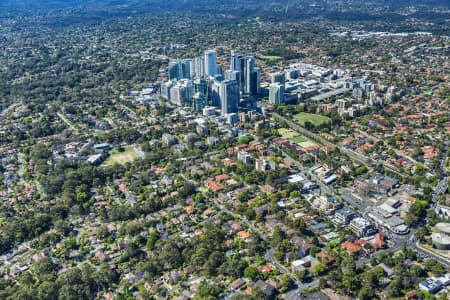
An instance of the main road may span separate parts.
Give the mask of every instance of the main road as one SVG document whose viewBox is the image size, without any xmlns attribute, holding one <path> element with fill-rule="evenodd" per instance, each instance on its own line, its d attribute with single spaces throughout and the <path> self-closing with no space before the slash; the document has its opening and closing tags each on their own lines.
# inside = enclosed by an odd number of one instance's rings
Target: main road
<svg viewBox="0 0 450 300">
<path fill-rule="evenodd" d="M 405 242 L 408 249 L 414 248 L 418 253 L 423 255 L 427 255 L 432 258 L 445 265 L 450 266 L 449 262 L 444 259 L 417 246 L 417 240 L 414 233 L 414 229 L 411 228 L 410 234 L 400 236 L 392 233 L 388 233 L 391 243 L 389 250 L 394 252 L 394 253 L 401 250 Z M 367 207 L 358 199 L 353 196 L 350 190 L 346 189 L 342 189 L 339 194 L 330 186 L 323 184 L 322 181 L 313 174 L 311 174 L 312 178 L 319 184 L 322 193 L 331 195 L 338 199 L 343 200 L 352 206 L 356 206 L 359 212 L 362 216 L 366 216 L 367 212 Z M 284 158 L 287 162 L 296 166 L 300 169 L 303 174 L 310 174 L 306 168 L 298 161 L 289 156 L 286 152 L 282 152 Z M 439 195 L 446 189 L 448 176 L 444 176 L 439 184 L 436 188 L 433 198 L 435 203 Z M 355 262 L 360 266 L 369 263 L 369 258 L 364 257 Z M 448 149 L 448 143 L 444 149 L 443 158 Z M 384 251 L 380 251 L 373 256 L 378 256 Z"/>
<path fill-rule="evenodd" d="M 398 175 L 402 177 L 408 177 L 404 174 L 395 169 L 394 167 L 382 161 L 378 161 L 370 158 L 351 150 L 346 148 L 339 145 L 334 144 L 330 142 L 318 135 L 297 124 L 274 112 L 272 112 L 272 116 L 277 119 L 284 122 L 291 128 L 299 133 L 304 135 L 332 149 L 338 148 L 339 150 L 347 155 L 351 158 L 364 164 L 374 163 L 375 164 L 379 164 L 387 170 Z"/>
</svg>

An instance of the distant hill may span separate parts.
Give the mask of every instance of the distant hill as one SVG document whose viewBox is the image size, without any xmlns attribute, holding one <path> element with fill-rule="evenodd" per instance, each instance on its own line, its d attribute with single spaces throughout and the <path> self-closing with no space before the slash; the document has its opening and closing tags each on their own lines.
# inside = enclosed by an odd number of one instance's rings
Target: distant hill
<svg viewBox="0 0 450 300">
<path fill-rule="evenodd" d="M 293 1 L 291 0 L 199 0 L 0 0 L 0 18 L 3 17 L 1 12 L 7 13 L 22 12 L 30 13 L 66 9 L 72 9 L 79 12 L 108 13 L 112 14 L 137 13 L 141 13 L 167 11 L 191 11 L 201 13 L 205 11 L 214 11 L 220 8 L 230 8 L 231 10 L 238 7 L 242 8 L 243 6 L 263 7 L 262 3 L 267 2 L 271 2 L 276 5 L 283 5 L 283 2 Z"/>
<path fill-rule="evenodd" d="M 155 8 L 170 10 L 176 10 L 206 7 L 213 10 L 218 7 L 226 5 L 260 5 L 268 2 L 272 4 L 277 4 L 282 5 L 287 4 L 294 5 L 298 3 L 313 3 L 327 6 L 342 1 L 332 0 L 0 0 L 0 7 L 7 10 L 15 11 L 19 10 L 50 9 L 73 8 L 100 9 L 116 8 L 120 7 L 129 9 Z M 432 6 L 436 5 L 443 6 L 449 6 L 448 0 L 379 0 L 375 1 L 357 0 L 353 0 L 350 4 L 356 6 L 361 3 L 376 3 L 380 5 L 389 5 L 400 6 L 419 5 L 417 4 Z"/>
<path fill-rule="evenodd" d="M 449 20 L 449 15 L 445 11 L 449 6 L 449 0 L 0 0 L 0 18 L 9 18 L 23 14 L 28 15 L 41 15 L 44 23 L 49 26 L 65 26 L 78 23 L 95 22 L 116 17 L 126 17 L 145 13 L 157 14 L 163 12 L 186 12 L 202 16 L 227 15 L 233 16 L 237 19 L 255 16 L 265 17 L 274 20 L 322 18 L 337 21 L 366 21 L 389 20 L 393 22 L 398 22 L 410 17 L 419 18 L 436 21 Z M 406 17 L 402 12 L 404 6 L 423 5 L 428 7 L 443 6 L 444 9 L 436 13 L 429 9 L 424 12 L 420 9 Z"/>
</svg>

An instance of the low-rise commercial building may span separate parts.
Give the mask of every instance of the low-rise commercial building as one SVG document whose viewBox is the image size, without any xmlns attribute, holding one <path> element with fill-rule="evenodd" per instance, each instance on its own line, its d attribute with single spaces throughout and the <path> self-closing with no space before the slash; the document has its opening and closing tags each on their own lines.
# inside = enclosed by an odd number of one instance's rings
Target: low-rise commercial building
<svg viewBox="0 0 450 300">
<path fill-rule="evenodd" d="M 430 278 L 424 281 L 419 284 L 419 288 L 422 290 L 424 290 L 430 293 L 434 293 L 438 291 L 442 288 L 442 284 L 440 281 L 433 278 Z"/>
<path fill-rule="evenodd" d="M 334 217 L 335 215 L 335 220 L 339 223 L 343 225 L 345 225 L 349 224 L 351 220 L 357 216 L 356 212 L 350 208 L 346 207 L 336 211 Z"/>
<path fill-rule="evenodd" d="M 436 232 L 431 235 L 432 241 L 433 246 L 438 249 L 443 250 L 450 250 L 450 223 L 437 223 L 435 227 Z"/>
<path fill-rule="evenodd" d="M 371 223 L 367 220 L 363 218 L 357 217 L 359 218 L 355 218 L 350 222 L 349 227 L 349 229 L 353 232 L 359 237 L 360 237 L 373 234 L 375 231 Z"/>
</svg>

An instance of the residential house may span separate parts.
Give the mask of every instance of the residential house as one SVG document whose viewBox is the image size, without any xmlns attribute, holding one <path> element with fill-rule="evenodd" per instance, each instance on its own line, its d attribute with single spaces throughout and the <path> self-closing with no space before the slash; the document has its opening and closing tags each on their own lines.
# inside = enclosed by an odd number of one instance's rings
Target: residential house
<svg viewBox="0 0 450 300">
<path fill-rule="evenodd" d="M 360 246 L 356 245 L 353 243 L 349 241 L 347 241 L 341 244 L 341 248 L 346 250 L 349 254 L 359 254 L 361 252 L 362 248 Z"/>
<path fill-rule="evenodd" d="M 240 278 L 236 280 L 231 283 L 228 287 L 229 288 L 236 291 L 240 289 L 246 282 L 242 279 Z"/>
<path fill-rule="evenodd" d="M 206 180 L 205 183 L 205 185 L 209 188 L 214 191 L 218 191 L 222 189 L 222 188 L 216 181 L 210 180 Z"/>
<path fill-rule="evenodd" d="M 248 285 L 247 290 L 248 293 L 251 294 L 253 289 L 255 286 L 259 286 L 260 287 L 262 292 L 269 298 L 273 297 L 275 293 L 275 288 L 269 284 L 261 280 L 256 281 L 258 282 L 253 282 Z"/>
<path fill-rule="evenodd" d="M 319 260 L 322 264 L 327 265 L 331 264 L 335 262 L 335 259 L 324 250 L 320 251 L 322 252 L 317 253 L 315 257 Z"/>
</svg>

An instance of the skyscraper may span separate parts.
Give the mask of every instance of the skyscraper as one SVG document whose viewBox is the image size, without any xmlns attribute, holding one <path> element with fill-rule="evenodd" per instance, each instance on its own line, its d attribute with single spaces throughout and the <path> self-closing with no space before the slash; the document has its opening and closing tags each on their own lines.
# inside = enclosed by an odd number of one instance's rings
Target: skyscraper
<svg viewBox="0 0 450 300">
<path fill-rule="evenodd" d="M 175 85 L 175 81 L 173 80 L 168 80 L 170 81 L 162 82 L 161 87 L 161 93 L 160 93 L 162 97 L 166 98 L 167 100 L 171 100 L 171 97 L 170 92 L 171 88 Z"/>
<path fill-rule="evenodd" d="M 238 81 L 240 87 L 241 76 L 241 72 L 237 70 L 229 70 L 225 71 L 225 79 L 228 80 L 233 80 Z"/>
<path fill-rule="evenodd" d="M 193 110 L 198 112 L 202 112 L 203 108 L 207 106 L 207 100 L 208 102 L 207 96 L 206 96 L 200 92 L 197 92 L 196 94 L 195 92 L 192 101 L 192 106 Z"/>
<path fill-rule="evenodd" d="M 253 95 L 260 95 L 261 93 L 260 82 L 261 84 L 261 69 L 256 67 L 255 67 L 252 73 L 251 78 L 251 89 L 250 94 Z"/>
<path fill-rule="evenodd" d="M 233 49 L 231 52 L 231 56 L 230 69 L 233 71 L 242 71 L 242 67 L 243 59 L 241 55 L 236 54 L 236 53 Z"/>
<path fill-rule="evenodd" d="M 194 80 L 194 91 L 195 93 L 200 92 L 204 94 L 204 95 L 208 95 L 209 94 L 208 89 L 208 83 L 202 78 L 198 78 Z"/>
<path fill-rule="evenodd" d="M 204 52 L 205 70 L 205 75 L 210 76 L 215 76 L 216 74 L 217 65 L 216 58 L 216 51 L 212 50 L 208 50 Z"/>
<path fill-rule="evenodd" d="M 191 77 L 191 68 L 190 70 L 191 61 L 190 59 L 186 59 L 179 62 L 180 78 L 185 79 L 190 79 Z"/>
<path fill-rule="evenodd" d="M 183 79 L 179 81 L 178 81 L 175 86 L 173 86 L 170 90 L 171 102 L 179 106 L 191 105 L 192 104 L 193 92 L 194 90 L 193 85 L 191 80 Z"/>
<path fill-rule="evenodd" d="M 212 106 L 221 107 L 220 90 L 221 82 L 225 79 L 221 76 L 217 76 L 214 80 L 211 85 L 211 104 Z"/>
<path fill-rule="evenodd" d="M 275 83 L 277 82 L 281 84 L 285 84 L 285 73 L 283 72 L 277 72 L 269 74 L 271 81 L 271 83 Z"/>
<path fill-rule="evenodd" d="M 205 74 L 205 62 L 204 57 L 203 57 L 199 56 L 201 57 L 195 57 L 194 60 L 194 73 L 196 73 L 192 76 L 199 77 L 203 77 Z"/>
<path fill-rule="evenodd" d="M 220 90 L 219 92 L 221 104 L 221 112 L 223 116 L 230 113 L 237 113 L 239 104 L 240 97 L 239 88 L 239 84 L 237 81 L 225 80 L 220 83 Z"/>
<path fill-rule="evenodd" d="M 194 80 L 194 94 L 192 104 L 193 110 L 201 112 L 208 104 L 208 85 L 206 81 L 202 78 L 198 78 Z"/>
<path fill-rule="evenodd" d="M 254 70 L 254 57 L 250 56 L 248 56 L 246 57 L 245 66 L 245 90 L 244 88 L 245 93 L 250 94 L 251 94 L 252 87 L 251 80 L 252 73 Z"/>
<path fill-rule="evenodd" d="M 194 70 L 191 70 L 191 66 L 192 60 L 190 59 L 185 59 L 185 60 L 169 62 L 168 71 L 169 79 L 171 80 L 190 79 L 191 77 L 191 72 Z"/>
<path fill-rule="evenodd" d="M 285 90 L 284 85 L 281 84 L 277 82 L 271 84 L 269 90 L 269 103 L 274 105 L 278 105 L 283 102 L 285 101 L 284 88 Z"/>
<path fill-rule="evenodd" d="M 180 66 L 178 62 L 174 61 L 173 62 L 169 62 L 168 71 L 169 80 L 179 80 L 181 76 L 180 75 Z"/>
<path fill-rule="evenodd" d="M 231 52 L 230 70 L 233 71 L 239 72 L 239 83 L 240 89 L 243 93 L 244 92 L 245 86 L 245 68 L 246 70 L 245 60 L 242 55 L 237 54 L 233 49 Z"/>
</svg>

